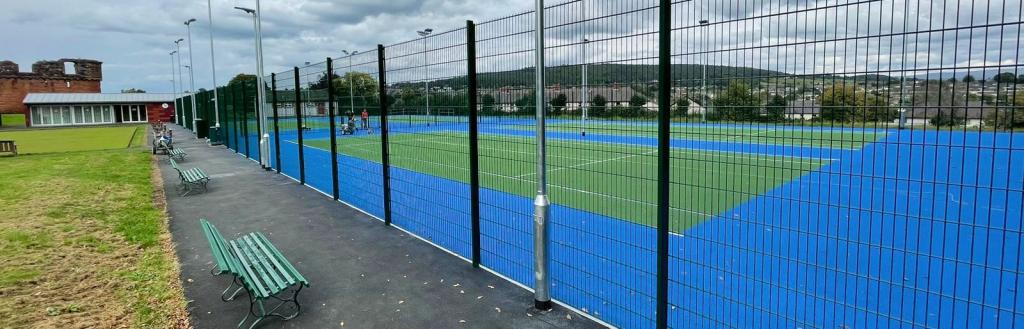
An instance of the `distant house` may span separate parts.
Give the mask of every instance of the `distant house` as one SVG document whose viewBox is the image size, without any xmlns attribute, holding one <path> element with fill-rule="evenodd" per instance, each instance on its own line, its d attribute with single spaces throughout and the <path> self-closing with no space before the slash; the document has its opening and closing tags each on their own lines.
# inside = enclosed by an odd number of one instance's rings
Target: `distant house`
<svg viewBox="0 0 1024 329">
<path fill-rule="evenodd" d="M 638 94 L 631 86 L 594 86 L 587 88 L 585 104 L 592 106 L 592 101 L 595 96 L 600 95 L 605 98 L 607 102 L 606 107 L 613 107 L 618 106 L 627 107 L 633 96 Z M 481 90 L 480 95 L 491 95 L 495 101 L 495 107 L 502 112 L 516 112 L 519 108 L 514 104 L 519 100 L 529 96 L 533 90 L 528 87 L 503 87 L 496 89 Z M 565 110 L 570 112 L 579 111 L 584 103 L 583 88 L 576 86 L 566 88 L 556 86 L 545 89 L 545 95 L 547 102 L 561 94 L 565 94 L 567 102 Z M 656 100 L 650 98 L 645 105 L 649 110 L 657 110 Z"/>
<path fill-rule="evenodd" d="M 809 120 L 817 118 L 821 115 L 821 108 L 816 100 L 793 100 L 788 103 L 784 113 L 785 119 L 796 120 Z"/>
<path fill-rule="evenodd" d="M 953 117 L 963 122 L 968 127 L 976 127 L 982 125 L 985 117 L 998 109 L 994 106 L 985 104 L 979 101 L 970 101 L 966 105 L 944 106 L 918 106 L 908 107 L 904 113 L 907 125 L 931 125 L 930 121 L 934 118 L 938 116 L 940 112 L 947 116 Z"/>
</svg>

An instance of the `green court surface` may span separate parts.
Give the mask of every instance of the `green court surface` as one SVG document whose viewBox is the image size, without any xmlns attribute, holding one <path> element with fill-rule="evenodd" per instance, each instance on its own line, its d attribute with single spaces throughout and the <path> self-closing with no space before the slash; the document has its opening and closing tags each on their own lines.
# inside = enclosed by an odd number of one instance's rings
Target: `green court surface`
<svg viewBox="0 0 1024 329">
<path fill-rule="evenodd" d="M 554 203 L 654 227 L 656 216 L 656 148 L 642 146 L 599 143 L 588 143 L 548 140 L 548 179 L 551 199 Z M 817 168 L 828 162 L 823 160 L 741 154 L 724 152 L 673 149 L 671 164 L 671 230 L 678 232 Z M 390 136 L 390 162 L 392 166 L 469 184 L 468 134 L 458 132 L 438 132 L 419 134 L 398 134 Z M 529 198 L 535 196 L 535 146 L 531 138 L 481 133 L 479 143 L 480 186 Z M 380 139 L 375 136 L 338 138 L 338 153 L 380 163 Z M 306 145 L 329 151 L 329 140 L 308 140 Z"/>
<path fill-rule="evenodd" d="M 137 146 L 142 144 L 146 133 L 145 126 L 138 125 L 136 126 L 55 128 L 11 131 L 0 131 L 0 140 L 14 140 L 18 147 L 19 154 L 62 152 L 126 148 L 130 146 Z"/>
<path fill-rule="evenodd" d="M 763 126 L 741 127 L 708 126 L 704 127 L 690 126 L 673 126 L 671 130 L 672 138 L 713 141 L 754 143 L 759 144 L 814 146 L 847 149 L 860 149 L 864 144 L 877 141 L 886 135 L 882 132 L 868 132 L 855 130 L 825 129 L 818 127 L 787 127 L 781 126 L 777 129 L 770 125 Z M 579 132 L 584 129 L 589 133 L 609 135 L 619 135 L 653 137 L 657 136 L 657 126 L 645 123 L 630 124 L 626 123 L 618 123 L 555 123 L 547 125 L 547 130 L 553 132 Z M 534 125 L 510 125 L 513 129 L 522 130 L 533 130 Z"/>
</svg>

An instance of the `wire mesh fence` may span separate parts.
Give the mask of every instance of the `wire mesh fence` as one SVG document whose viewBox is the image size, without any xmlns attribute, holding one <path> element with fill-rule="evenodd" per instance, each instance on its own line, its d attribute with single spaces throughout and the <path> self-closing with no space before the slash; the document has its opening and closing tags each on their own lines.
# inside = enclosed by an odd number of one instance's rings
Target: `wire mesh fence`
<svg viewBox="0 0 1024 329">
<path fill-rule="evenodd" d="M 210 110 L 208 93 L 197 94 L 196 118 L 209 120 L 213 111 L 220 111 L 220 137 L 228 148 L 259 160 L 259 134 L 266 130 L 271 168 L 523 286 L 534 286 L 533 203 L 537 182 L 536 97 L 545 103 L 549 195 L 553 204 L 550 229 L 550 276 L 552 298 L 617 328 L 701 328 L 1024 327 L 1024 273 L 1022 269 L 1024 194 L 1024 78 L 1021 59 L 1021 2 L 1000 0 L 970 2 L 898 0 L 844 1 L 613 1 L 573 0 L 546 7 L 544 95 L 534 93 L 534 12 L 528 12 L 467 25 L 372 50 L 352 53 L 267 76 L 266 128 L 257 122 L 255 82 L 232 84 L 218 90 L 222 109 Z M 179 99 L 180 123 L 192 130 L 191 97 Z"/>
</svg>

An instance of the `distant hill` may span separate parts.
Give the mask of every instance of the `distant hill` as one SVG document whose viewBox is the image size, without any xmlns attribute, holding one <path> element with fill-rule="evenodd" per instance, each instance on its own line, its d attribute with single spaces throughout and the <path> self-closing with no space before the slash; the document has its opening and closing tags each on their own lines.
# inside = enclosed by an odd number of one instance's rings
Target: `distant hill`
<svg viewBox="0 0 1024 329">
<path fill-rule="evenodd" d="M 658 65 L 603 64 L 588 65 L 588 82 L 593 85 L 610 84 L 638 84 L 652 82 L 656 82 L 658 78 Z M 785 77 L 790 75 L 783 72 L 751 68 L 708 65 L 707 70 L 708 84 L 727 84 L 729 79 L 734 79 L 739 77 L 755 79 L 773 77 Z M 478 74 L 478 83 L 481 88 L 495 88 L 509 86 L 528 86 L 534 83 L 534 68 L 526 68 L 516 70 L 499 72 L 486 72 Z M 570 85 L 578 85 L 581 81 L 581 65 L 549 67 L 546 73 L 546 80 L 548 84 Z M 672 77 L 678 83 L 696 85 L 700 83 L 703 65 L 687 64 L 674 64 L 672 70 Z M 455 89 L 463 89 L 469 84 L 465 76 L 430 81 L 431 87 L 449 87 Z M 415 83 L 395 83 L 397 87 L 417 85 L 423 82 Z"/>
</svg>

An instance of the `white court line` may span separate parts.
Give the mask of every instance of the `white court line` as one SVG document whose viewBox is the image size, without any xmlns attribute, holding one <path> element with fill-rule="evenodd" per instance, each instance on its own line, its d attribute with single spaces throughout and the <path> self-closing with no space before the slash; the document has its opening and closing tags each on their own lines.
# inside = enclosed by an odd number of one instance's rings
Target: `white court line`
<svg viewBox="0 0 1024 329">
<path fill-rule="evenodd" d="M 561 170 L 568 169 L 573 169 L 582 167 L 590 165 L 626 159 L 634 157 L 639 156 L 649 155 L 657 152 L 659 150 L 654 150 L 646 152 L 637 154 L 632 154 L 608 159 L 596 160 L 575 165 L 566 167 L 560 167 L 547 171 L 548 174 Z M 517 178 L 521 178 L 537 174 L 535 173 L 528 173 L 514 177 Z"/>
</svg>

